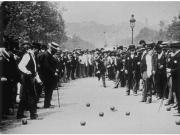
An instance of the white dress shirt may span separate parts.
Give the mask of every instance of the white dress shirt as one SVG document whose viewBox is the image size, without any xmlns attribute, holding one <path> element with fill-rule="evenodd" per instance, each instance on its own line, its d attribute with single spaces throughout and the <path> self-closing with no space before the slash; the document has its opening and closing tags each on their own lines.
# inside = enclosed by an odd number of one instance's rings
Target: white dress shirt
<svg viewBox="0 0 180 135">
<path fill-rule="evenodd" d="M 31 54 L 35 67 L 35 73 L 36 71 L 36 64 L 35 59 L 32 52 L 31 51 L 27 51 L 29 52 L 25 54 L 21 60 L 18 66 L 18 67 L 20 70 L 22 72 L 26 74 L 29 74 L 30 72 L 26 67 L 30 60 L 30 56 Z"/>
<path fill-rule="evenodd" d="M 147 73 L 148 79 L 152 74 L 152 56 L 148 53 L 146 56 L 146 61 L 147 69 Z"/>
<path fill-rule="evenodd" d="M 35 73 L 37 73 L 36 64 L 35 57 L 32 51 L 27 51 L 29 52 L 25 54 L 21 60 L 18 66 L 18 67 L 20 70 L 22 72 L 26 74 L 31 74 L 31 73 L 26 67 L 30 60 L 30 54 L 32 57 L 32 61 L 33 59 L 35 69 Z M 37 81 L 37 82 L 41 82 L 41 81 L 38 74 L 36 74 L 36 77 L 35 77 Z"/>
</svg>

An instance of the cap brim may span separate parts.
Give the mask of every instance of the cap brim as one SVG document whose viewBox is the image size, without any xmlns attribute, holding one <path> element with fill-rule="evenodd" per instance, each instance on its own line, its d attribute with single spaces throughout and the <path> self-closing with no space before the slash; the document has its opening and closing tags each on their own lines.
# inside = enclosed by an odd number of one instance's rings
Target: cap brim
<svg viewBox="0 0 180 135">
<path fill-rule="evenodd" d="M 59 50 L 59 47 L 55 47 L 50 44 L 49 45 L 49 46 L 56 50 Z"/>
</svg>

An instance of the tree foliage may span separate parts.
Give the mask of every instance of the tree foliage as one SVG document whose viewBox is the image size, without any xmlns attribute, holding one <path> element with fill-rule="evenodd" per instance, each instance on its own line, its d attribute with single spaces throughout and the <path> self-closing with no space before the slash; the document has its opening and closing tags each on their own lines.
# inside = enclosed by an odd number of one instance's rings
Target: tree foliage
<svg viewBox="0 0 180 135">
<path fill-rule="evenodd" d="M 174 17 L 174 20 L 173 18 L 172 22 L 169 26 L 167 30 L 167 37 L 169 40 L 173 40 L 180 41 L 180 17 L 176 18 L 178 17 Z"/>
<path fill-rule="evenodd" d="M 84 49 L 82 50 L 86 49 L 90 49 L 89 50 L 95 49 L 94 45 L 86 41 L 82 40 L 79 36 L 75 35 L 74 34 L 71 38 L 69 37 L 67 41 L 67 42 L 64 43 L 62 47 L 67 49 L 71 51 L 76 48 L 77 49 Z"/>
<path fill-rule="evenodd" d="M 2 28 L 3 26 L 3 33 L 6 37 L 10 37 L 17 38 L 21 40 L 28 40 L 32 42 L 42 42 L 46 43 L 52 41 L 52 40 L 57 42 L 60 43 L 64 40 L 66 36 L 64 31 L 65 27 L 61 14 L 58 9 L 52 2 L 48 2 L 38 1 L 39 2 L 31 1 L 15 1 L 13 2 L 2 2 L 0 8 L 2 13 L 2 17 L 1 17 L 3 21 Z"/>
<path fill-rule="evenodd" d="M 142 29 L 140 31 L 136 37 L 135 38 L 136 43 L 137 43 L 141 40 L 143 39 L 144 40 L 148 42 L 153 42 L 162 41 L 166 41 L 168 40 L 167 35 L 167 30 L 168 28 L 165 22 L 161 20 L 159 23 L 159 30 L 154 30 L 150 28 L 146 27 L 145 27 Z"/>
<path fill-rule="evenodd" d="M 144 27 L 144 28 L 140 30 L 139 34 L 135 37 L 135 40 L 138 41 L 142 40 L 142 39 L 148 42 L 149 41 L 150 42 L 154 42 L 158 41 L 158 35 L 159 33 L 155 30 L 149 29 L 151 28 Z"/>
</svg>

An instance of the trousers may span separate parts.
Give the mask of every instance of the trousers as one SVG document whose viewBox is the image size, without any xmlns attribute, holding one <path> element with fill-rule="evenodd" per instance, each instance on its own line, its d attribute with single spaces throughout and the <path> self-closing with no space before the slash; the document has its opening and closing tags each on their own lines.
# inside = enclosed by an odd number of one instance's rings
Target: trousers
<svg viewBox="0 0 180 135">
<path fill-rule="evenodd" d="M 50 107 L 51 103 L 51 102 L 53 91 L 56 87 L 57 83 L 57 82 L 56 78 L 49 78 L 48 81 L 43 82 L 44 86 L 45 97 L 44 102 L 44 106 L 45 108 Z"/>
<path fill-rule="evenodd" d="M 24 110 L 28 108 L 30 112 L 30 115 L 33 116 L 36 114 L 37 110 L 36 111 L 37 107 L 36 109 L 37 97 L 37 93 L 35 87 L 35 78 L 33 76 L 27 75 L 23 75 L 22 88 L 21 98 L 20 101 L 18 109 L 17 115 L 23 115 L 24 111 Z"/>
</svg>

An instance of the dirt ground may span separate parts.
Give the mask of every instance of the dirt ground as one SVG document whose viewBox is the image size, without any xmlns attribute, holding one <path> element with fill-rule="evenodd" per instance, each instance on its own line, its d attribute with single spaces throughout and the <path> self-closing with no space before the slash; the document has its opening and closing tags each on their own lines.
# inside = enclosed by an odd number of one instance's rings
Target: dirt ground
<svg viewBox="0 0 180 135">
<path fill-rule="evenodd" d="M 161 110 L 158 112 L 160 101 L 153 97 L 153 100 L 151 104 L 148 104 L 140 102 L 141 98 L 141 92 L 138 92 L 138 96 L 134 96 L 131 91 L 130 97 L 125 95 L 125 88 L 113 89 L 113 81 L 107 81 L 107 88 L 102 88 L 102 82 L 97 80 L 97 78 L 85 78 L 72 81 L 69 83 L 63 84 L 64 86 L 59 88 L 60 98 L 60 103 L 62 107 L 58 108 L 57 91 L 53 91 L 53 99 L 52 104 L 54 104 L 56 108 L 46 109 L 38 109 L 38 113 L 42 120 L 28 120 L 28 125 L 22 125 L 20 121 L 14 121 L 5 128 L 1 129 L 1 133 L 13 133 L 17 134 L 34 133 L 41 134 L 52 133 L 86 133 L 84 134 L 93 133 L 126 133 L 130 134 L 135 133 L 139 134 L 142 133 L 157 134 L 161 133 L 165 134 L 172 133 L 180 133 L 180 126 L 175 124 L 175 120 L 180 118 L 179 116 L 173 116 L 174 111 L 176 110 L 166 111 L 166 106 L 162 106 Z M 81 126 L 80 121 L 85 121 L 87 125 Z M 39 105 L 41 108 L 43 105 L 43 98 Z M 104 113 L 103 117 L 98 116 L 100 112 Z M 110 109 L 113 105 L 115 108 L 115 112 Z M 126 112 L 130 112 L 130 116 L 125 116 Z M 90 103 L 90 107 L 85 106 L 88 103 Z"/>
</svg>

